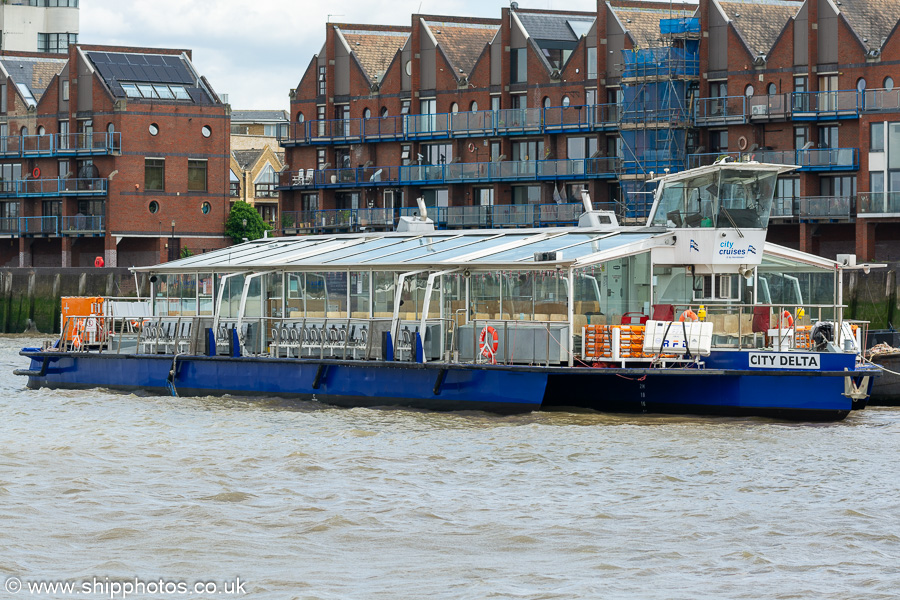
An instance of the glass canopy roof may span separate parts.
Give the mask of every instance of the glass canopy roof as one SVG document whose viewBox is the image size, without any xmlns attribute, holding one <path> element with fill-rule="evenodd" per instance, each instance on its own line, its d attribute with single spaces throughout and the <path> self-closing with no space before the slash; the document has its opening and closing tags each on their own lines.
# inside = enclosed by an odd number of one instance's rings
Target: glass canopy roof
<svg viewBox="0 0 900 600">
<path fill-rule="evenodd" d="M 663 233 L 663 229 L 592 230 L 581 228 L 545 229 L 499 231 L 436 232 L 425 235 L 416 233 L 381 233 L 283 238 L 266 238 L 150 267 L 139 267 L 136 271 L 171 272 L 195 272 L 202 271 L 233 272 L 276 269 L 299 270 L 378 269 L 393 270 L 412 270 L 431 267 L 443 269 L 473 265 L 525 268 L 534 264 L 535 252 L 560 252 L 561 256 L 554 264 L 567 265 L 589 261 L 591 255 L 630 245 Z"/>
</svg>

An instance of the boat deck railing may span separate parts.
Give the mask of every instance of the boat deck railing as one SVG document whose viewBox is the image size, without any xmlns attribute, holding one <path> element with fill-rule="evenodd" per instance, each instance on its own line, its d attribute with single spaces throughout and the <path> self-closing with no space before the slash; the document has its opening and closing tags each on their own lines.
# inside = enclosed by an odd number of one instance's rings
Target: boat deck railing
<svg viewBox="0 0 900 600">
<path fill-rule="evenodd" d="M 613 358 L 611 346 L 598 346 L 586 352 L 586 332 L 601 334 L 616 328 L 625 333 L 632 350 L 614 353 L 623 360 L 657 360 L 637 347 L 649 316 L 632 312 L 608 322 L 604 315 L 573 315 L 573 328 L 567 320 L 543 320 L 471 318 L 460 312 L 451 318 L 435 316 L 415 319 L 352 317 L 276 317 L 222 318 L 216 321 L 213 316 L 65 316 L 60 337 L 53 349 L 63 352 L 95 351 L 120 354 L 217 355 L 354 360 L 389 360 L 407 362 L 441 362 L 467 364 L 555 365 Z M 704 319 L 712 324 L 712 349 L 755 349 L 813 351 L 812 326 L 818 321 L 833 321 L 837 308 L 833 305 L 804 305 L 804 315 L 799 318 L 796 305 L 706 305 Z M 833 344 L 840 349 L 859 351 L 866 334 L 867 322 L 844 320 Z M 679 321 L 680 314 L 699 312 L 699 304 L 685 305 L 672 304 L 668 320 Z"/>
</svg>

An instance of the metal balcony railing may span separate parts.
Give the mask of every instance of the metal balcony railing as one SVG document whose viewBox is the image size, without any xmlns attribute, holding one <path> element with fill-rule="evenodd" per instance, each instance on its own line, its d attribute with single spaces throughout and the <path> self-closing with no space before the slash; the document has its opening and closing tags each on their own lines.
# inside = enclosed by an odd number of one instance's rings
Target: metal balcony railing
<svg viewBox="0 0 900 600">
<path fill-rule="evenodd" d="M 12 157 L 95 155 L 101 155 L 121 152 L 121 132 L 93 132 L 91 133 L 53 134 L 0 137 L 0 156 L 5 158 Z"/>
<path fill-rule="evenodd" d="M 59 219 L 55 216 L 20 217 L 20 233 L 23 235 L 58 235 L 59 227 Z"/>
<path fill-rule="evenodd" d="M 791 116 L 791 102 L 789 93 L 784 93 L 780 94 L 751 96 L 746 98 L 746 103 L 748 116 L 751 121 L 766 120 L 778 120 L 789 119 Z"/>
<path fill-rule="evenodd" d="M 582 203 L 564 203 L 560 204 L 541 204 L 429 207 L 428 216 L 438 229 L 478 228 L 541 227 L 552 226 L 575 225 L 584 209 Z M 282 213 L 282 226 L 286 232 L 326 231 L 330 230 L 357 231 L 370 228 L 383 229 L 392 229 L 399 217 L 418 215 L 418 207 L 393 208 L 339 209 L 286 212 Z"/>
<path fill-rule="evenodd" d="M 0 197 L 51 197 L 81 195 L 106 195 L 108 191 L 108 180 L 104 178 L 54 179 L 42 179 L 23 179 L 8 181 L 0 181 Z"/>
<path fill-rule="evenodd" d="M 896 111 L 900 110 L 900 89 L 894 89 L 890 90 L 884 89 L 868 89 L 863 92 L 862 98 L 863 104 L 863 110 L 866 112 L 881 112 Z"/>
<path fill-rule="evenodd" d="M 2 217 L 0 220 L 0 234 L 12 235 L 18 235 L 20 231 L 19 224 L 19 217 Z"/>
<path fill-rule="evenodd" d="M 283 189 L 311 189 L 341 187 L 359 187 L 478 182 L 614 178 L 618 162 L 616 157 L 597 157 L 581 159 L 552 159 L 537 161 L 512 161 L 465 163 L 453 163 L 442 165 L 375 166 L 371 167 L 316 170 L 311 169 L 282 173 L 279 186 Z"/>
</svg>

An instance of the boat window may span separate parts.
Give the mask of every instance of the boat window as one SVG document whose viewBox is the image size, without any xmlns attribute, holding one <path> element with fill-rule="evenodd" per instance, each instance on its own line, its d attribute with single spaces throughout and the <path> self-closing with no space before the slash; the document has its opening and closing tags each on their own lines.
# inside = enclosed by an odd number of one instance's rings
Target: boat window
<svg viewBox="0 0 900 600">
<path fill-rule="evenodd" d="M 350 273 L 350 318 L 369 318 L 370 305 L 370 285 L 371 273 L 367 271 L 355 271 Z"/>
<path fill-rule="evenodd" d="M 240 304 L 241 295 L 243 290 L 244 280 L 245 275 L 239 274 L 227 278 L 223 280 L 224 289 L 221 306 L 219 308 L 219 314 L 220 318 L 231 319 L 237 318 Z"/>
<path fill-rule="evenodd" d="M 493 319 L 501 319 L 500 301 L 501 291 L 501 275 L 499 271 L 473 272 L 469 278 L 469 294 L 471 306 L 472 318 L 480 320 Z"/>
<path fill-rule="evenodd" d="M 374 318 L 391 318 L 393 314 L 395 288 L 398 275 L 394 272 L 388 271 L 381 271 L 372 273 L 374 294 L 373 303 Z"/>
<path fill-rule="evenodd" d="M 214 282 L 212 273 L 200 273 L 198 276 L 197 291 L 198 289 L 198 314 L 202 316 L 208 316 L 213 314 L 213 298 L 215 291 Z"/>
<path fill-rule="evenodd" d="M 464 325 L 467 321 L 467 308 L 465 303 L 466 287 L 466 277 L 461 273 L 452 273 L 441 276 L 442 282 L 444 309 L 444 317 L 448 319 L 453 319 L 456 326 Z"/>
<path fill-rule="evenodd" d="M 567 273 L 554 270 L 535 272 L 534 313 L 534 321 L 567 321 L 568 311 Z"/>
<path fill-rule="evenodd" d="M 717 227 L 722 228 L 734 227 L 741 228 L 767 228 L 777 176 L 776 172 L 752 172 L 728 169 L 722 169 L 719 190 L 719 210 Z"/>
<path fill-rule="evenodd" d="M 504 274 L 502 305 L 503 312 L 512 320 L 533 320 L 535 299 L 534 295 L 535 279 L 536 272 L 530 271 L 511 271 Z"/>
<path fill-rule="evenodd" d="M 718 193 L 717 184 L 717 171 L 684 180 L 664 184 L 659 203 L 651 224 L 678 228 L 685 227 L 713 227 L 713 222 L 715 201 Z"/>
<path fill-rule="evenodd" d="M 243 318 L 262 317 L 262 276 L 256 276 L 251 279 L 248 289 Z"/>
</svg>

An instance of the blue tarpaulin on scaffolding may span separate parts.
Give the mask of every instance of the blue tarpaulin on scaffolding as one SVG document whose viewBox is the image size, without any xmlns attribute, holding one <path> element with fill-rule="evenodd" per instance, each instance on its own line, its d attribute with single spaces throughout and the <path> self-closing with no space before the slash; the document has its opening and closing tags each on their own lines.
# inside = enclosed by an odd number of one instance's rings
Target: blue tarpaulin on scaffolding
<svg viewBox="0 0 900 600">
<path fill-rule="evenodd" d="M 685 48 L 675 47 L 662 47 L 631 50 L 623 50 L 624 69 L 623 77 L 659 77 L 680 75 L 685 76 L 699 76 L 699 41 L 690 40 L 685 43 Z"/>
<path fill-rule="evenodd" d="M 623 97 L 622 122 L 634 123 L 650 121 L 669 122 L 680 122 L 689 120 L 691 116 L 686 97 L 687 93 L 688 83 L 682 80 L 673 80 L 665 82 L 646 83 L 638 85 L 625 85 L 622 89 Z"/>
<path fill-rule="evenodd" d="M 686 131 L 682 129 L 665 129 L 656 129 L 623 130 L 621 134 L 623 143 L 622 169 L 624 173 L 633 174 L 654 172 L 661 173 L 666 169 L 674 172 L 685 169 L 684 149 L 686 144 Z"/>
<path fill-rule="evenodd" d="M 698 18 L 672 18 L 670 19 L 662 19 L 660 22 L 660 30 L 662 34 L 671 34 L 700 33 L 700 22 Z"/>
</svg>

